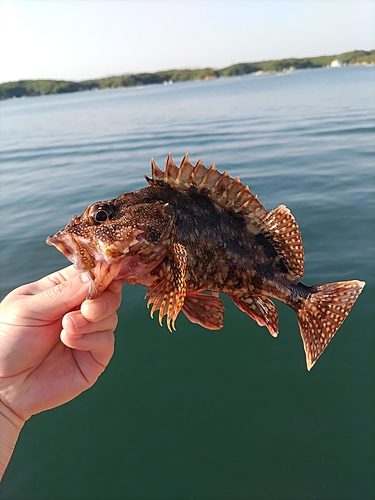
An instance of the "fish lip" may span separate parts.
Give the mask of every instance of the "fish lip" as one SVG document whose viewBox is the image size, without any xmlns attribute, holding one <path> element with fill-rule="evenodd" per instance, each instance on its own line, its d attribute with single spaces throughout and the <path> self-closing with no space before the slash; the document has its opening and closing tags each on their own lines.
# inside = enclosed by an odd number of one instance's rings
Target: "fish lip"
<svg viewBox="0 0 375 500">
<path fill-rule="evenodd" d="M 95 260 L 91 253 L 71 235 L 60 231 L 53 236 L 48 236 L 46 242 L 48 245 L 55 246 L 67 259 L 73 263 L 75 268 L 80 271 L 89 271 L 95 267 Z"/>
<path fill-rule="evenodd" d="M 73 263 L 75 268 L 81 272 L 85 272 L 90 279 L 90 285 L 87 297 L 89 300 L 97 298 L 102 294 L 119 271 L 121 265 L 120 261 L 116 264 L 105 259 L 96 259 L 85 242 L 80 241 L 72 235 L 62 230 L 53 236 L 49 236 L 46 240 L 47 244 L 55 247 L 69 260 Z"/>
</svg>

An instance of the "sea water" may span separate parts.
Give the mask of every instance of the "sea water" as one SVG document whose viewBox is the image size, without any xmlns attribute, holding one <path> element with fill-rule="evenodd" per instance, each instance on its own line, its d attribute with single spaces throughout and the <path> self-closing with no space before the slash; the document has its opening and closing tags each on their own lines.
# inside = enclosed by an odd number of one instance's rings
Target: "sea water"
<svg viewBox="0 0 375 500">
<path fill-rule="evenodd" d="M 145 186 L 151 156 L 162 169 L 169 151 L 178 163 L 187 151 L 193 164 L 201 157 L 207 166 L 213 163 L 243 181 L 268 209 L 285 203 L 295 216 L 302 231 L 305 253 L 305 284 L 313 284 L 352 279 L 366 280 L 366 287 L 342 327 L 312 371 L 307 372 L 295 313 L 279 302 L 280 334 L 276 340 L 226 299 L 225 327 L 217 333 L 192 324 L 181 314 L 177 321 L 177 331 L 171 334 L 148 315 L 142 286 L 125 285 L 116 338 L 116 354 L 96 385 L 69 404 L 33 417 L 25 426 L 2 485 L 1 498 L 8 499 L 216 499 L 368 499 L 375 495 L 374 378 L 374 284 L 375 67 L 345 67 L 160 85 L 9 100 L 0 103 L 1 151 L 1 298 L 14 287 L 39 278 L 69 264 L 61 254 L 45 244 L 45 238 L 62 227 L 90 203 Z"/>
</svg>

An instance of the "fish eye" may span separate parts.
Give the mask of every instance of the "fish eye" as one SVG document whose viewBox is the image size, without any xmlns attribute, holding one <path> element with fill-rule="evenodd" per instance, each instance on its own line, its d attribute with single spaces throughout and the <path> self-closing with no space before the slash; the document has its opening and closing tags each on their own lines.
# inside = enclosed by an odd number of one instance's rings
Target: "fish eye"
<svg viewBox="0 0 375 500">
<path fill-rule="evenodd" d="M 94 223 L 101 223 L 111 219 L 114 213 L 114 209 L 112 205 L 104 203 L 97 203 L 99 204 L 95 204 L 91 207 L 89 215 L 90 215 L 91 219 Z"/>
<path fill-rule="evenodd" d="M 95 220 L 98 222 L 103 222 L 107 220 L 108 218 L 108 214 L 105 210 L 101 209 L 103 210 L 98 210 L 96 214 L 95 215 Z"/>
</svg>

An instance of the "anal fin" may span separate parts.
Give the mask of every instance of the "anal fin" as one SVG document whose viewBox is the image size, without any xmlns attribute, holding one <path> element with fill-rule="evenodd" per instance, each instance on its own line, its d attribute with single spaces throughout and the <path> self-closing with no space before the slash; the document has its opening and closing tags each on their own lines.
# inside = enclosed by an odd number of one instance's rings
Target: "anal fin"
<svg viewBox="0 0 375 500">
<path fill-rule="evenodd" d="M 209 295 L 197 292 L 186 294 L 184 305 L 182 311 L 189 320 L 211 330 L 217 330 L 223 328 L 224 305 L 223 301 L 215 295 Z"/>
<path fill-rule="evenodd" d="M 266 326 L 272 336 L 276 337 L 278 334 L 278 313 L 276 307 L 272 301 L 266 297 L 261 295 L 250 295 L 245 297 L 231 296 L 231 298 L 238 308 L 247 314 L 261 326 Z"/>
</svg>

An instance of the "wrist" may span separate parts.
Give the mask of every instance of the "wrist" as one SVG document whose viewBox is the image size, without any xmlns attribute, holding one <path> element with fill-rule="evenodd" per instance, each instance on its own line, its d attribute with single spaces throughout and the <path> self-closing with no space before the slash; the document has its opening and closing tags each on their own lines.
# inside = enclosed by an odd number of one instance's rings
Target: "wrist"
<svg viewBox="0 0 375 500">
<path fill-rule="evenodd" d="M 0 480 L 1 480 L 12 454 L 20 432 L 25 422 L 23 419 L 16 414 L 6 405 L 0 400 L 0 434 L 1 438 L 0 443 Z"/>
</svg>

